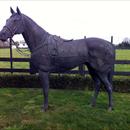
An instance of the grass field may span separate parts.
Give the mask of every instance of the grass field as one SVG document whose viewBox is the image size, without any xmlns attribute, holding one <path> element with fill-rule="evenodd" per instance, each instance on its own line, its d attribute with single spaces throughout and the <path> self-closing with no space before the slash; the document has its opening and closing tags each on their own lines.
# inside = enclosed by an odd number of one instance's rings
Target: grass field
<svg viewBox="0 0 130 130">
<path fill-rule="evenodd" d="M 55 90 L 51 89 L 49 95 L 49 109 L 46 113 L 41 111 L 41 106 L 43 99 L 41 89 L 12 89 L 0 89 L 0 130 L 130 130 L 130 94 L 118 93 L 114 93 L 115 109 L 111 112 L 107 111 L 107 95 L 103 92 L 100 93 L 97 104 L 96 108 L 91 108 L 89 104 L 91 98 L 92 92 L 88 91 L 64 90 Z"/>
<path fill-rule="evenodd" d="M 29 63 L 25 62 L 13 62 L 13 67 L 16 68 L 29 68 Z M 0 49 L 0 57 L 10 57 L 10 50 L 8 49 Z M 13 49 L 13 58 L 28 58 L 28 57 L 21 55 L 15 50 L 17 49 Z M 3 68 L 3 67 L 6 68 L 10 68 L 10 63 L 8 62 L 0 62 L 0 67 Z"/>
<path fill-rule="evenodd" d="M 116 59 L 119 60 L 130 60 L 130 50 L 116 50 Z M 115 65 L 115 71 L 130 71 L 130 65 L 125 65 L 127 64 L 121 65 L 117 64 L 119 65 Z"/>
</svg>

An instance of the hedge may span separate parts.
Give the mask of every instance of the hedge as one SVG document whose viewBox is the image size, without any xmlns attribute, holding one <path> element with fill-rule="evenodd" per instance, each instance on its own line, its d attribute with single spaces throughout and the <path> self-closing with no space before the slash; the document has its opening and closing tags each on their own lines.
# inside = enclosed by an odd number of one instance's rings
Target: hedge
<svg viewBox="0 0 130 130">
<path fill-rule="evenodd" d="M 84 76 L 76 75 L 50 75 L 50 88 L 57 89 L 77 89 L 84 90 L 88 89 L 89 90 L 93 90 L 93 83 L 90 77 L 88 76 L 82 77 Z M 12 74 L 6 75 L 2 74 L 1 76 L 0 74 L 0 86 L 1 88 L 5 87 L 9 87 L 9 88 L 13 87 L 22 88 L 40 88 L 41 86 L 39 78 L 37 75 L 16 75 Z M 130 92 L 130 78 L 114 78 L 113 85 L 113 90 L 116 92 Z M 104 90 L 104 88 L 102 85 L 102 90 Z"/>
</svg>

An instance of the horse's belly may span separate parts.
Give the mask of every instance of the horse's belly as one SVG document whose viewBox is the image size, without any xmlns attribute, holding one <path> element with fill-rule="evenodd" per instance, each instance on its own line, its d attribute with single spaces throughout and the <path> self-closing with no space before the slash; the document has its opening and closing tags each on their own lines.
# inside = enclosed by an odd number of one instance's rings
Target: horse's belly
<svg viewBox="0 0 130 130">
<path fill-rule="evenodd" d="M 53 67 L 54 70 L 52 71 L 59 72 L 57 71 L 61 72 L 59 71 L 64 71 L 74 68 L 79 65 L 85 63 L 86 59 L 86 57 L 82 57 L 75 56 L 71 57 L 54 57 L 52 61 L 52 65 L 56 67 Z"/>
<path fill-rule="evenodd" d="M 79 65 L 85 63 L 86 59 L 86 57 L 79 57 L 75 56 L 71 57 L 54 57 L 56 56 L 52 57 L 48 57 L 44 56 L 43 58 L 42 56 L 34 60 L 33 58 L 33 63 L 38 70 L 40 69 L 44 71 L 53 72 L 63 72 L 71 69 L 74 68 Z"/>
</svg>

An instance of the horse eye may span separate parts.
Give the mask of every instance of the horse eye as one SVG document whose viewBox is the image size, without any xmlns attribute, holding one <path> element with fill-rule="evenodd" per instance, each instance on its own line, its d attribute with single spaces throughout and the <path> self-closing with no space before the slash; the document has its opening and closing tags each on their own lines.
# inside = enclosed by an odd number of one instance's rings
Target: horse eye
<svg viewBox="0 0 130 130">
<path fill-rule="evenodd" d="M 18 20 L 19 19 L 14 19 L 14 23 L 16 23 Z"/>
<path fill-rule="evenodd" d="M 19 18 L 15 19 L 14 18 L 14 22 L 15 22 L 19 21 Z"/>
<path fill-rule="evenodd" d="M 14 22 L 18 21 L 16 20 L 15 18 Z"/>
</svg>

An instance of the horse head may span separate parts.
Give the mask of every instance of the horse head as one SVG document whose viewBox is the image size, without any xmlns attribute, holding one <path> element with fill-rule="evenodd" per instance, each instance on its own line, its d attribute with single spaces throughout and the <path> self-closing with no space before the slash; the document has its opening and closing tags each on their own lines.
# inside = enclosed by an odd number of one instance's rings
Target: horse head
<svg viewBox="0 0 130 130">
<path fill-rule="evenodd" d="M 18 12 L 15 12 L 10 6 L 10 11 L 12 15 L 9 17 L 10 18 L 6 20 L 6 24 L 5 25 L 1 31 L 0 34 L 0 40 L 5 41 L 9 38 L 12 38 L 15 34 L 19 34 L 23 33 L 23 29 L 24 31 L 23 26 L 22 14 L 18 7 L 17 7 L 16 11 Z"/>
</svg>

